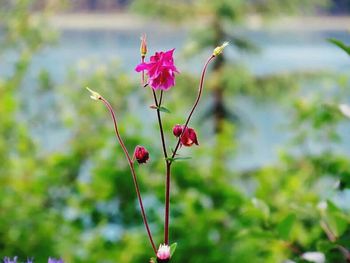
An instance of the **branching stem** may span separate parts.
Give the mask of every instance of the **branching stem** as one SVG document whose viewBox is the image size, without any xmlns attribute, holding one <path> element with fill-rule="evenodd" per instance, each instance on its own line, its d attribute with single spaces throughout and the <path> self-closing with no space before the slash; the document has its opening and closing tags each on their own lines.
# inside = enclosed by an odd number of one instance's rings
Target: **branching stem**
<svg viewBox="0 0 350 263">
<path fill-rule="evenodd" d="M 175 148 L 170 159 L 166 159 L 166 181 L 165 204 L 165 209 L 164 232 L 164 243 L 168 245 L 169 243 L 169 224 L 170 204 L 170 199 L 171 177 L 171 167 L 172 161 L 170 160 L 175 157 L 178 150 L 181 142 L 181 138 L 182 134 L 181 133 L 178 140 Z M 183 129 L 182 132 L 183 133 L 187 127 L 194 112 L 198 104 L 202 94 L 204 83 L 205 76 L 207 68 L 209 64 L 215 57 L 214 55 L 211 55 L 206 62 L 203 68 L 199 85 L 197 97 L 187 118 Z"/>
<path fill-rule="evenodd" d="M 153 240 L 151 232 L 148 223 L 141 196 L 137 179 L 134 167 L 134 163 L 130 156 L 128 151 L 119 133 L 118 129 L 117 120 L 113 109 L 109 102 L 104 98 L 102 96 L 98 98 L 105 104 L 105 105 L 108 109 L 112 118 L 114 126 L 115 133 L 118 141 L 122 148 L 124 152 L 129 165 L 133 180 L 138 200 L 141 211 L 143 221 L 151 244 L 155 254 L 157 253 L 157 250 Z"/>
</svg>

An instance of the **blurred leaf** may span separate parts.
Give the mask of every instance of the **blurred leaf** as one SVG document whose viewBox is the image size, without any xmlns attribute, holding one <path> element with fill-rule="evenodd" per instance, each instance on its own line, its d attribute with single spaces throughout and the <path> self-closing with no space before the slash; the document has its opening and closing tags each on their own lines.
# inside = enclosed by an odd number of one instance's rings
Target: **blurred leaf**
<svg viewBox="0 0 350 263">
<path fill-rule="evenodd" d="M 327 203 L 327 210 L 326 215 L 327 221 L 333 234 L 337 237 L 340 237 L 346 230 L 349 225 L 350 221 L 350 219 L 332 202 L 328 200 Z"/>
<path fill-rule="evenodd" d="M 294 213 L 288 215 L 278 224 L 277 229 L 278 233 L 281 238 L 285 240 L 289 240 L 290 239 L 290 235 L 294 224 L 296 220 L 296 216 Z"/>
<path fill-rule="evenodd" d="M 333 243 L 329 241 L 322 240 L 318 242 L 317 243 L 317 250 L 321 252 L 326 253 L 332 249 L 336 247 L 337 246 Z"/>
<path fill-rule="evenodd" d="M 270 214 L 270 210 L 267 204 L 263 201 L 259 199 L 255 198 L 253 198 L 252 201 L 252 203 L 254 206 L 256 208 L 261 212 L 265 220 L 267 220 L 269 218 Z"/>
<path fill-rule="evenodd" d="M 163 106 L 159 107 L 158 106 L 159 111 L 167 113 L 171 113 L 171 111 L 165 107 Z"/>
<path fill-rule="evenodd" d="M 333 38 L 330 38 L 327 40 L 340 48 L 344 51 L 350 56 L 350 46 L 347 45 L 341 41 Z"/>
<path fill-rule="evenodd" d="M 176 243 L 172 243 L 170 247 L 170 252 L 171 258 L 175 252 L 177 247 L 177 243 L 175 242 Z"/>
</svg>

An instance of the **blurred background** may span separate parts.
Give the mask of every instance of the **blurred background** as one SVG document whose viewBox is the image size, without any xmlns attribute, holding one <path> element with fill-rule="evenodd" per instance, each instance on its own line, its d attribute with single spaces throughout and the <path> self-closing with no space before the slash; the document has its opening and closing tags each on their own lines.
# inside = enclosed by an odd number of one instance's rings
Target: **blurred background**
<svg viewBox="0 0 350 263">
<path fill-rule="evenodd" d="M 155 112 L 148 106 L 153 103 L 150 89 L 140 87 L 140 75 L 133 70 L 140 60 L 139 49 L 141 33 L 147 33 L 149 56 L 156 51 L 176 48 L 175 61 L 180 72 L 176 86 L 166 93 L 164 104 L 172 113 L 163 115 L 167 142 L 170 147 L 176 143 L 171 131 L 174 124 L 183 123 L 196 95 L 200 70 L 215 46 L 229 40 L 231 44 L 209 69 L 203 98 L 191 124 L 198 132 L 200 146 L 181 150 L 181 154 L 193 157 L 188 161 L 173 164 L 170 240 L 179 244 L 172 262 L 211 263 L 221 262 L 332 262 L 337 263 L 350 262 L 350 121 L 338 111 L 338 103 L 350 103 L 349 56 L 326 40 L 332 37 L 349 43 L 350 5 L 349 0 L 178 0 L 77 0 L 73 1 L 39 0 L 0 0 L 0 256 L 18 256 L 22 260 L 32 256 L 39 262 L 46 262 L 48 257 L 62 257 L 67 262 L 147 262 L 152 255 L 139 211 L 131 176 L 123 154 L 115 139 L 111 122 L 104 106 L 91 100 L 84 87 L 88 86 L 108 98 L 116 110 L 122 134 L 130 153 L 138 143 L 150 150 L 151 161 L 146 165 L 136 167 L 148 216 L 157 244 L 162 243 L 164 184 L 164 169 Z M 307 252 L 320 252 L 326 259 L 307 261 Z"/>
</svg>

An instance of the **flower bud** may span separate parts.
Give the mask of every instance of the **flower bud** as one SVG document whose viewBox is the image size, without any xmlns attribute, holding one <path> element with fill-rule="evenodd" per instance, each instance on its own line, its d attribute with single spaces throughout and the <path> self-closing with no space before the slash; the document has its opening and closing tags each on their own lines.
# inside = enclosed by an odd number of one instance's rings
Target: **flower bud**
<svg viewBox="0 0 350 263">
<path fill-rule="evenodd" d="M 194 144 L 199 145 L 197 138 L 197 136 L 195 130 L 191 128 L 187 127 L 183 133 L 180 140 L 182 145 L 189 147 L 193 145 Z"/>
<path fill-rule="evenodd" d="M 183 126 L 178 124 L 174 126 L 173 129 L 173 133 L 175 137 L 179 137 L 182 133 L 183 129 Z"/>
<path fill-rule="evenodd" d="M 146 38 L 146 34 L 143 34 L 141 37 L 140 53 L 143 58 L 146 56 L 147 52 L 147 45 Z"/>
<path fill-rule="evenodd" d="M 157 262 L 160 263 L 164 263 L 169 262 L 170 258 L 170 246 L 169 246 L 165 244 L 161 244 L 157 252 Z"/>
<path fill-rule="evenodd" d="M 137 161 L 138 163 L 143 164 L 141 163 L 146 163 L 149 159 L 149 152 L 142 146 L 136 146 L 134 153 L 134 157 Z"/>
<path fill-rule="evenodd" d="M 225 42 L 220 46 L 216 47 L 213 52 L 213 56 L 217 56 L 221 54 L 226 46 L 229 45 L 229 42 Z"/>
<path fill-rule="evenodd" d="M 94 91 L 87 87 L 86 88 L 91 94 L 90 93 L 90 98 L 94 100 L 98 100 L 102 98 L 102 96 L 98 93 Z"/>
</svg>

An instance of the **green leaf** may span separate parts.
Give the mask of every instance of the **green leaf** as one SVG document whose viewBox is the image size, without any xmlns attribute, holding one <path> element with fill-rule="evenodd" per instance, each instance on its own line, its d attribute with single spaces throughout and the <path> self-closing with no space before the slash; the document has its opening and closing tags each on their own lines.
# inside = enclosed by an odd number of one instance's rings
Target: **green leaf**
<svg viewBox="0 0 350 263">
<path fill-rule="evenodd" d="M 290 234 L 294 225 L 296 219 L 296 215 L 294 214 L 289 214 L 279 223 L 277 227 L 277 231 L 280 237 L 285 240 L 289 240 L 290 238 Z"/>
<path fill-rule="evenodd" d="M 188 160 L 193 158 L 191 157 L 175 157 L 173 158 L 169 157 L 165 159 L 172 162 L 179 161 L 183 161 Z"/>
<path fill-rule="evenodd" d="M 316 243 L 318 244 L 316 246 L 318 251 L 325 253 L 326 253 L 336 247 L 337 246 L 333 243 L 329 241 L 322 240 Z"/>
<path fill-rule="evenodd" d="M 177 243 L 175 242 L 176 243 L 172 243 L 170 246 L 170 257 L 172 257 L 177 247 Z"/>
<path fill-rule="evenodd" d="M 330 228 L 332 232 L 336 237 L 340 237 L 346 230 L 348 225 L 350 224 L 349 220 L 346 216 L 335 204 L 328 200 L 327 203 L 327 209 L 326 218 Z"/>
<path fill-rule="evenodd" d="M 171 111 L 165 107 L 163 106 L 159 107 L 158 106 L 158 110 L 162 112 L 169 113 L 171 113 Z"/>
<path fill-rule="evenodd" d="M 157 262 L 155 257 L 151 257 L 150 259 L 150 263 L 156 263 Z"/>
<path fill-rule="evenodd" d="M 350 46 L 347 45 L 343 43 L 343 42 L 333 38 L 329 38 L 328 40 L 331 44 L 332 43 L 337 46 L 343 50 L 350 56 Z"/>
<path fill-rule="evenodd" d="M 262 200 L 255 198 L 253 198 L 252 201 L 253 206 L 260 212 L 264 219 L 265 220 L 267 221 L 270 215 L 270 210 L 268 205 Z"/>
<path fill-rule="evenodd" d="M 176 157 L 175 156 L 174 161 L 183 161 L 188 160 L 193 158 L 191 157 Z"/>
</svg>

